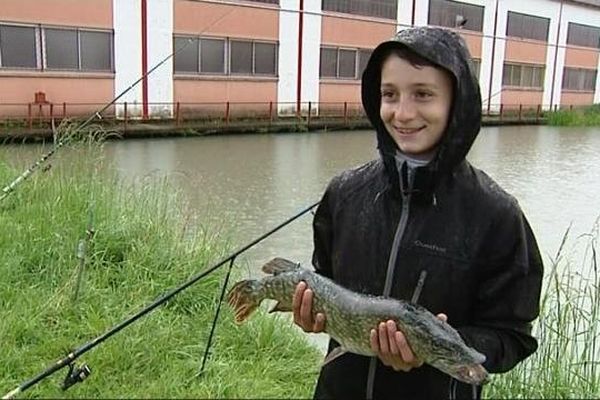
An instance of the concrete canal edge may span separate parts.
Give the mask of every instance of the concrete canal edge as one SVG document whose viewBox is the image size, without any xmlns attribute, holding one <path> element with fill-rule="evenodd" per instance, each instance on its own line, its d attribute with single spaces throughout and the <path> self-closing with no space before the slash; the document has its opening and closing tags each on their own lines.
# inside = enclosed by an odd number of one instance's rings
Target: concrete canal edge
<svg viewBox="0 0 600 400">
<path fill-rule="evenodd" d="M 94 126 L 100 126 L 108 133 L 113 133 L 111 137 L 120 138 L 186 137 L 228 134 L 300 133 L 307 132 L 354 130 L 362 130 L 373 129 L 367 118 L 342 120 L 338 118 L 334 119 L 314 118 L 310 120 L 293 118 L 281 118 L 275 121 L 254 121 L 250 120 L 238 121 L 187 121 L 182 124 L 178 124 L 171 120 L 127 121 L 127 123 L 111 121 L 100 123 L 93 123 Z M 52 138 L 52 131 L 49 124 L 41 124 L 33 127 L 13 126 L 0 127 L 0 143 L 36 141 L 45 141 Z M 497 116 L 483 116 L 482 126 L 531 125 L 545 125 L 545 118 L 501 118 Z"/>
</svg>

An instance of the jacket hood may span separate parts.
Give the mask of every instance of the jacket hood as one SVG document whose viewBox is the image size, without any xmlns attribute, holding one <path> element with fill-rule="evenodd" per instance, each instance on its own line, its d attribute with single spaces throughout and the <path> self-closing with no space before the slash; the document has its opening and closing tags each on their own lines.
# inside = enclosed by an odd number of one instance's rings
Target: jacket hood
<svg viewBox="0 0 600 400">
<path fill-rule="evenodd" d="M 371 56 L 362 77 L 362 103 L 368 117 L 377 132 L 378 148 L 387 170 L 395 169 L 393 157 L 398 147 L 387 131 L 380 117 L 380 95 L 381 69 L 383 58 L 391 48 L 407 48 L 418 55 L 449 72 L 454 78 L 454 96 L 447 127 L 440 143 L 435 157 L 426 168 L 431 182 L 427 186 L 431 187 L 440 174 L 448 173 L 465 158 L 480 129 L 481 119 L 481 96 L 478 82 L 471 69 L 471 57 L 464 41 L 456 32 L 440 28 L 421 27 L 404 30 L 397 33 L 394 38 L 377 46 Z M 398 174 L 393 170 L 393 176 Z"/>
</svg>

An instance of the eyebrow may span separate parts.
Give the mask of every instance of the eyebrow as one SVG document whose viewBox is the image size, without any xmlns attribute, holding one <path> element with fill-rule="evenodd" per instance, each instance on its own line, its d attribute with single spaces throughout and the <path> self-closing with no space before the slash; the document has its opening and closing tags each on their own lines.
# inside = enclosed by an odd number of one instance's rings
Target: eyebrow
<svg viewBox="0 0 600 400">
<path fill-rule="evenodd" d="M 413 84 L 409 86 L 420 88 L 424 87 L 427 88 L 436 88 L 439 86 L 434 83 L 428 83 L 421 82 Z M 380 86 L 382 88 L 393 88 L 396 86 L 390 83 L 384 83 L 382 82 Z"/>
</svg>

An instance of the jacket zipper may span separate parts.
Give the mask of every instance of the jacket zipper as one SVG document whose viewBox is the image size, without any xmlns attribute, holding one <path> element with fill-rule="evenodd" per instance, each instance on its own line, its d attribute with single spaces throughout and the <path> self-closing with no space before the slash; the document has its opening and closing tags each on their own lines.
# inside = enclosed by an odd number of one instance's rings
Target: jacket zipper
<svg viewBox="0 0 600 400">
<path fill-rule="evenodd" d="M 402 181 L 402 173 L 400 168 L 400 185 L 402 200 L 402 207 L 400 220 L 397 226 L 388 261 L 388 265 L 386 273 L 386 278 L 384 286 L 383 295 L 384 297 L 388 297 L 391 292 L 395 267 L 397 259 L 399 246 L 404 235 L 408 220 L 409 208 L 411 196 L 410 191 L 406 194 L 404 193 Z M 377 357 L 373 356 L 370 361 L 367 378 L 366 393 L 366 399 L 370 400 L 373 399 L 375 374 L 377 362 Z M 411 181 L 408 186 L 412 186 Z"/>
</svg>

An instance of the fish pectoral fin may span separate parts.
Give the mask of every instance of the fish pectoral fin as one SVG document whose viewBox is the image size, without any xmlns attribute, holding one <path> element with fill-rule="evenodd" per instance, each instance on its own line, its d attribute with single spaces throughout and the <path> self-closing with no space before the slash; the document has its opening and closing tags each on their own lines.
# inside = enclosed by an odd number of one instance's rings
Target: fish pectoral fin
<svg viewBox="0 0 600 400">
<path fill-rule="evenodd" d="M 326 357 L 323 362 L 322 367 L 333 361 L 339 357 L 349 352 L 349 351 L 344 349 L 341 347 L 337 347 L 331 351 Z"/>
<path fill-rule="evenodd" d="M 292 311 L 291 307 L 285 306 L 287 305 L 282 304 L 282 302 L 277 302 L 269 311 L 269 313 L 278 312 L 290 312 Z"/>
</svg>

